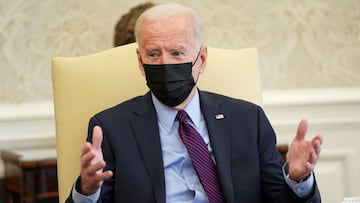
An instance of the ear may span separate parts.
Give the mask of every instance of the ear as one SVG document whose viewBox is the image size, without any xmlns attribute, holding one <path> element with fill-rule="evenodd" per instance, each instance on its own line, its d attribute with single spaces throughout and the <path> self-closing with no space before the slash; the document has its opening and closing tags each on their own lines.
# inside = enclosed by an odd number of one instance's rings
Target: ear
<svg viewBox="0 0 360 203">
<path fill-rule="evenodd" d="M 145 76 L 145 72 L 142 64 L 141 56 L 139 48 L 137 48 L 136 51 L 137 56 L 138 66 L 142 76 Z"/>
<path fill-rule="evenodd" d="M 207 46 L 203 46 L 201 49 L 200 58 L 200 63 L 201 61 L 199 72 L 202 73 L 203 73 L 206 67 L 207 57 Z"/>
</svg>

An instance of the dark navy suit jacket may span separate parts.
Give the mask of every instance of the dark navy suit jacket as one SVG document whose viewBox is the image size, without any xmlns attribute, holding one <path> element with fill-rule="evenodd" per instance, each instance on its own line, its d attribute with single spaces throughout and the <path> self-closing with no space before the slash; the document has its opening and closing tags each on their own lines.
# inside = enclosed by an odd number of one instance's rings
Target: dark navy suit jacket
<svg viewBox="0 0 360 203">
<path fill-rule="evenodd" d="M 261 107 L 248 102 L 203 91 L 199 91 L 201 109 L 206 122 L 213 151 L 216 162 L 222 189 L 227 203 L 250 203 L 273 202 L 291 203 L 304 202 L 321 202 L 319 192 L 315 182 L 311 195 L 303 199 L 297 197 L 285 182 L 282 172 L 283 161 L 281 156 L 276 149 L 276 138 L 273 130 Z M 114 203 L 128 202 L 139 203 L 166 203 L 164 173 L 162 155 L 157 117 L 151 98 L 151 93 L 142 96 L 137 97 L 99 113 L 90 119 L 88 141 L 91 140 L 92 130 L 95 125 L 101 126 L 104 136 L 102 146 L 104 157 L 107 164 L 105 170 L 112 170 L 114 174 L 112 178 L 104 182 L 99 202 Z M 224 119 L 218 119 L 214 117 L 219 114 L 224 114 Z M 72 202 L 71 195 L 66 202 Z"/>
</svg>

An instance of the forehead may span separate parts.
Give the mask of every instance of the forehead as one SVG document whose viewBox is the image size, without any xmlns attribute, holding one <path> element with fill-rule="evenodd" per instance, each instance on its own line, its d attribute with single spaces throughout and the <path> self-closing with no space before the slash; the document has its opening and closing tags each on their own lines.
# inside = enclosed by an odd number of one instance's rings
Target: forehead
<svg viewBox="0 0 360 203">
<path fill-rule="evenodd" d="M 145 49 L 152 48 L 150 49 L 159 48 L 185 49 L 189 48 L 194 47 L 196 43 L 196 38 L 194 29 L 193 25 L 188 17 L 184 16 L 179 16 L 179 17 L 167 19 L 155 20 L 148 20 L 144 21 L 140 33 L 140 46 Z"/>
</svg>

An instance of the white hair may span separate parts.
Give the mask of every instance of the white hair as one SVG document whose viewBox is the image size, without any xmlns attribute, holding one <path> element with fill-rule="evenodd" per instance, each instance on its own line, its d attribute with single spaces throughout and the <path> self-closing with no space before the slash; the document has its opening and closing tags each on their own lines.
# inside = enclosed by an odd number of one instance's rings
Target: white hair
<svg viewBox="0 0 360 203">
<path fill-rule="evenodd" d="M 165 4 L 161 4 L 153 7 L 147 10 L 139 16 L 139 17 L 136 22 L 135 27 L 135 35 L 137 43 L 140 44 L 140 34 L 144 20 L 156 20 L 167 19 L 172 17 L 181 16 L 190 16 L 192 20 L 192 27 L 194 30 L 196 40 L 196 44 L 199 48 L 203 45 L 204 41 L 204 32 L 203 27 L 200 21 L 200 19 L 194 10 L 188 7 L 179 4 L 173 3 L 169 3 Z"/>
</svg>

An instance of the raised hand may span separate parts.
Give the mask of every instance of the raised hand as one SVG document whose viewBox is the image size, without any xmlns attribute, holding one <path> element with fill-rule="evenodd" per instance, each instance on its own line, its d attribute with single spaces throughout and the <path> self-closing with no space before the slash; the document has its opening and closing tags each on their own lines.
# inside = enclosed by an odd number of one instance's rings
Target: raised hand
<svg viewBox="0 0 360 203">
<path fill-rule="evenodd" d="M 323 137 L 320 135 L 315 136 L 310 142 L 305 140 L 306 131 L 307 133 L 308 124 L 306 120 L 301 120 L 298 126 L 296 137 L 295 137 L 290 146 L 288 155 L 289 169 L 289 178 L 295 181 L 299 181 L 307 177 L 314 169 L 317 162 L 319 158 L 321 149 L 321 145 L 323 141 Z"/>
<path fill-rule="evenodd" d="M 99 126 L 95 126 L 93 130 L 92 145 L 88 142 L 84 144 L 81 151 L 80 160 L 81 176 L 80 174 L 81 187 L 79 192 L 84 195 L 90 195 L 95 193 L 102 185 L 104 180 L 110 178 L 112 175 L 112 171 L 103 171 L 104 166 L 105 168 L 105 163 L 103 159 L 103 155 L 101 147 L 103 137 L 101 128 Z"/>
</svg>

